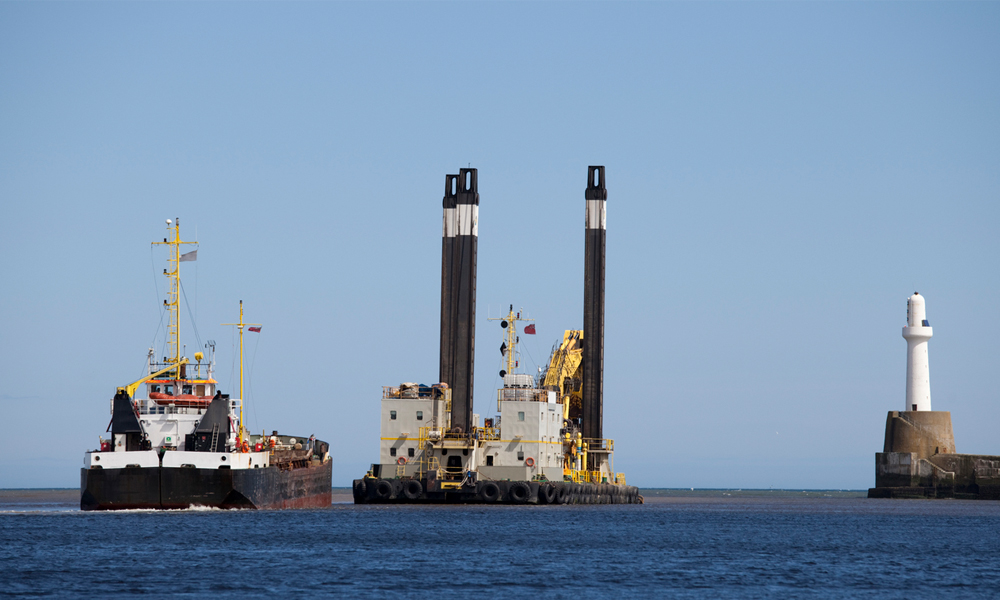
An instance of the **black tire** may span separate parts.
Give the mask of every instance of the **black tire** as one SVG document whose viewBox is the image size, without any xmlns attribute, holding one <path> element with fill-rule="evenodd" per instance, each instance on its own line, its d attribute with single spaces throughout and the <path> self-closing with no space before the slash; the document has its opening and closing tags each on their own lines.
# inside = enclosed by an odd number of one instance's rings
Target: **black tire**
<svg viewBox="0 0 1000 600">
<path fill-rule="evenodd" d="M 353 493 L 354 499 L 356 504 L 364 503 L 367 499 L 367 490 L 365 480 L 355 480 L 353 483 Z"/>
<path fill-rule="evenodd" d="M 568 504 L 570 495 L 570 493 L 567 485 L 563 484 L 556 489 L 556 493 L 555 500 L 557 504 L 563 505 Z"/>
<path fill-rule="evenodd" d="M 423 495 L 423 487 L 420 481 L 415 479 L 412 479 L 404 483 L 403 490 L 403 494 L 407 499 L 412 501 L 420 499 Z"/>
<path fill-rule="evenodd" d="M 382 500 L 386 500 L 390 499 L 393 493 L 393 485 L 391 481 L 385 480 L 380 480 L 375 484 L 374 493 L 377 499 Z"/>
<path fill-rule="evenodd" d="M 541 504 L 551 504 L 555 502 L 556 498 L 556 488 L 551 484 L 544 484 L 539 486 L 538 497 Z"/>
<path fill-rule="evenodd" d="M 499 486 L 495 482 L 489 481 L 483 484 L 479 493 L 480 497 L 484 502 L 491 503 L 495 502 L 501 497 L 501 491 Z"/>
<path fill-rule="evenodd" d="M 508 493 L 508 497 L 511 503 L 518 504 L 523 504 L 527 502 L 531 493 L 531 489 L 528 483 L 523 481 L 513 482 Z"/>
</svg>

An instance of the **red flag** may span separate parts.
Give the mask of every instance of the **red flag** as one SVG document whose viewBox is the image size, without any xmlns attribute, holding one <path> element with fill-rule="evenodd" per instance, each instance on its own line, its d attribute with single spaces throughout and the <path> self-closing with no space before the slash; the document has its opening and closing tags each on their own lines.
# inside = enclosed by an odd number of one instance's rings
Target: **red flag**
<svg viewBox="0 0 1000 600">
<path fill-rule="evenodd" d="M 525 334 L 532 335 L 536 334 L 535 325 L 536 324 L 530 324 L 524 328 L 524 332 Z"/>
<path fill-rule="evenodd" d="M 261 327 L 259 326 L 255 327 L 248 327 L 248 331 L 251 332 L 261 333 Z"/>
</svg>

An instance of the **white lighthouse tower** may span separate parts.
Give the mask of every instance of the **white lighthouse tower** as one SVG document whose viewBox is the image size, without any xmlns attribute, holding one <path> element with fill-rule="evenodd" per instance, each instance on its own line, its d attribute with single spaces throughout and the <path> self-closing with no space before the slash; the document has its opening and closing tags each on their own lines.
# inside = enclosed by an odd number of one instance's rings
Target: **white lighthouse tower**
<svg viewBox="0 0 1000 600">
<path fill-rule="evenodd" d="M 931 402 L 929 380 L 928 349 L 928 341 L 932 337 L 933 332 L 926 317 L 926 308 L 924 298 L 916 292 L 907 300 L 907 323 L 902 330 L 902 336 L 907 340 L 906 399 L 905 411 L 931 411 Z"/>
</svg>

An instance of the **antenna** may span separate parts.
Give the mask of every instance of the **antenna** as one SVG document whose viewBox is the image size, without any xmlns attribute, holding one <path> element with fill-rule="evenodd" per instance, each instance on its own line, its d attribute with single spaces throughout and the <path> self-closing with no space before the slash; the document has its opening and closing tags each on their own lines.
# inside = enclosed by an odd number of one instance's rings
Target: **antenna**
<svg viewBox="0 0 1000 600">
<path fill-rule="evenodd" d="M 181 291 L 180 286 L 179 262 L 181 262 L 180 245 L 197 245 L 197 242 L 185 242 L 181 240 L 179 230 L 179 218 L 166 220 L 168 237 L 163 238 L 163 242 L 153 242 L 152 245 L 165 245 L 169 247 L 168 266 L 164 271 L 169 283 L 168 298 L 164 300 L 164 307 L 167 311 L 168 315 L 167 340 L 168 354 L 165 358 L 166 364 L 175 364 L 179 363 L 181 350 L 180 337 L 179 308 Z"/>
<path fill-rule="evenodd" d="M 258 327 L 263 324 L 257 323 L 245 323 L 243 320 L 243 303 L 240 299 L 240 317 L 238 323 L 224 323 L 223 326 L 235 326 L 239 329 L 240 347 L 240 413 L 238 437 L 238 443 L 242 444 L 244 437 L 244 430 L 243 407 L 244 403 L 243 376 L 243 332 L 245 327 L 250 326 L 254 326 Z"/>
<path fill-rule="evenodd" d="M 501 352 L 506 359 L 507 367 L 500 375 L 513 374 L 517 366 L 516 351 L 516 347 L 519 342 L 519 337 L 517 333 L 518 328 L 516 323 L 519 321 L 529 322 L 535 320 L 520 316 L 524 313 L 523 308 L 515 313 L 511 303 L 509 312 L 506 316 L 495 318 L 487 318 L 488 321 L 501 321 L 500 325 L 505 331 L 505 341 L 501 346 Z"/>
</svg>

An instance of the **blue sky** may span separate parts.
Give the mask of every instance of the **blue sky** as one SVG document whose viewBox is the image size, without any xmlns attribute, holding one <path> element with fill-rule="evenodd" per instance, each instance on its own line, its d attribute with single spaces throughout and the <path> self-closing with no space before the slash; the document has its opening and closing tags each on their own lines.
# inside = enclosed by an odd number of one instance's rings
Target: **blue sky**
<svg viewBox="0 0 1000 600">
<path fill-rule="evenodd" d="M 163 252 L 148 245 L 164 235 L 164 219 L 180 217 L 184 237 L 202 242 L 197 264 L 184 263 L 184 282 L 201 339 L 218 341 L 220 386 L 235 389 L 232 331 L 239 299 L 264 330 L 248 347 L 250 425 L 329 439 L 335 458 L 335 484 L 346 484 L 376 459 L 380 386 L 436 378 L 443 175 L 470 164 L 479 169 L 480 208 L 476 412 L 492 415 L 502 330 L 486 318 L 512 302 L 538 320 L 538 334 L 523 345 L 526 366 L 542 364 L 564 329 L 582 326 L 584 189 L 588 164 L 607 165 L 608 190 L 605 433 L 617 441 L 616 468 L 644 486 L 864 488 L 871 485 L 887 411 L 903 407 L 905 298 L 916 289 L 925 295 L 935 335 L 929 346 L 934 409 L 952 411 L 958 451 L 1000 454 L 997 370 L 1000 153 L 1000 5 L 991 3 L 0 3 L 0 273 L 0 404 L 7 426 L 0 487 L 76 486 L 83 453 L 105 430 L 113 388 L 141 376 L 147 347 L 162 347 Z M 195 337 L 184 309 L 183 341 L 192 355 Z"/>
</svg>

